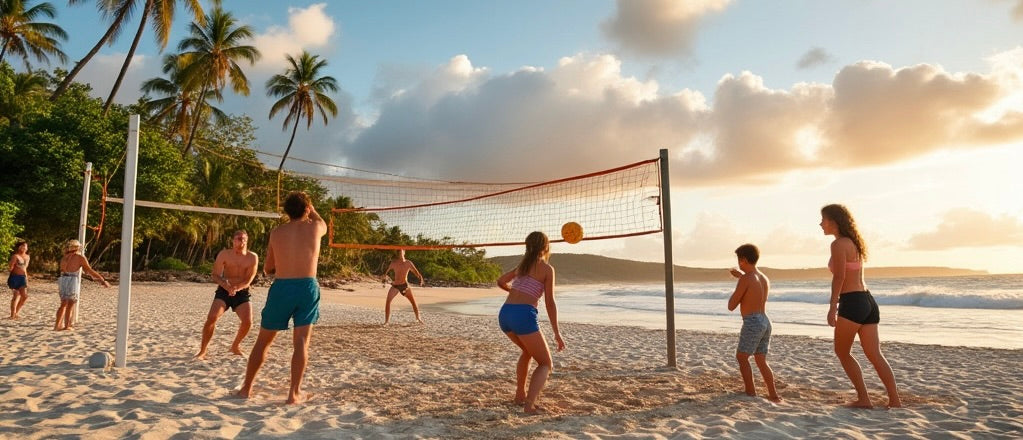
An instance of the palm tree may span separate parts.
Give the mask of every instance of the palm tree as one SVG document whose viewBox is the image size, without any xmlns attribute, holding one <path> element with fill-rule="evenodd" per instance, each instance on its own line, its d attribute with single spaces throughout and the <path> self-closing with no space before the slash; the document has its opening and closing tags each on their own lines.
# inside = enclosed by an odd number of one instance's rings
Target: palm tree
<svg viewBox="0 0 1023 440">
<path fill-rule="evenodd" d="M 321 114 L 325 125 L 328 123 L 327 113 L 335 117 L 338 111 L 336 104 L 325 92 L 336 92 L 338 88 L 336 80 L 330 76 L 321 76 L 321 70 L 327 65 L 327 61 L 303 51 L 298 60 L 290 55 L 286 55 L 289 66 L 283 75 L 279 74 L 273 76 L 266 82 L 267 96 L 279 98 L 272 106 L 269 115 L 270 120 L 280 111 L 288 109 L 282 128 L 286 130 L 289 124 L 294 120 L 290 139 L 278 168 L 279 175 L 291 148 L 296 134 L 299 121 L 303 118 L 307 120 L 307 129 L 311 128 L 317 110 Z"/>
<path fill-rule="evenodd" d="M 146 0 L 138 29 L 108 98 L 104 105 L 104 115 L 108 112 L 117 93 L 143 33 L 146 27 L 150 13 L 154 17 L 153 24 L 161 51 L 166 47 L 174 17 L 174 12 L 176 8 L 176 0 Z M 205 20 L 205 15 L 199 0 L 183 0 L 186 6 L 193 14 L 195 20 L 201 23 Z M 118 0 L 124 2 L 135 3 L 130 0 Z"/>
<path fill-rule="evenodd" d="M 140 0 L 96 0 L 97 7 L 104 18 L 110 19 L 111 23 L 104 34 L 81 60 L 77 61 L 71 71 L 66 75 L 50 97 L 51 102 L 55 100 L 63 94 L 80 72 L 99 51 L 103 45 L 114 42 L 123 29 L 124 24 L 129 20 L 140 3 Z M 68 0 L 70 6 L 85 0 Z"/>
<path fill-rule="evenodd" d="M 29 59 L 30 55 L 35 57 L 40 62 L 49 63 L 49 55 L 56 56 L 62 63 L 66 61 L 66 56 L 59 48 L 59 40 L 66 41 L 68 37 L 65 31 L 59 26 L 55 24 L 35 21 L 42 15 L 52 19 L 56 16 L 56 10 L 50 3 L 44 2 L 26 9 L 27 4 L 31 1 L 19 0 L 0 0 L 0 58 L 1 63 L 8 52 L 23 59 L 26 69 L 30 69 Z"/>
<path fill-rule="evenodd" d="M 36 96 L 44 95 L 47 91 L 48 78 L 45 76 L 33 71 L 13 73 L 13 91 L 7 99 L 0 100 L 0 118 L 6 118 L 10 122 L 12 126 L 20 127 L 22 122 L 22 118 L 25 114 L 24 110 L 26 103 L 30 102 Z"/>
<path fill-rule="evenodd" d="M 195 198 L 198 205 L 215 207 L 226 206 L 238 206 L 237 200 L 241 198 L 244 189 L 240 180 L 236 175 L 236 171 L 223 159 L 216 157 L 203 157 L 198 159 L 196 179 L 197 192 Z M 230 227 L 238 222 L 238 216 L 228 216 L 212 215 L 206 223 L 206 235 L 201 260 L 205 262 L 210 249 L 221 235 L 223 230 Z"/>
<path fill-rule="evenodd" d="M 178 140 L 184 143 L 189 133 L 189 129 L 196 109 L 198 101 L 208 102 L 210 98 L 221 100 L 219 90 L 208 91 L 205 100 L 197 100 L 197 90 L 187 88 L 181 72 L 188 63 L 187 59 L 178 54 L 165 55 L 162 71 L 168 76 L 149 79 L 142 84 L 141 91 L 145 94 L 144 105 L 149 121 L 163 125 L 169 138 Z M 224 122 L 228 117 L 224 112 L 217 108 L 205 104 L 219 124 Z M 158 95 L 157 99 L 149 99 L 150 94 Z"/>
<path fill-rule="evenodd" d="M 205 98 L 210 90 L 218 91 L 218 102 L 220 98 L 219 92 L 230 82 L 234 92 L 247 96 L 249 92 L 248 80 L 239 64 L 240 60 L 247 60 L 251 66 L 260 58 L 260 52 L 253 46 L 242 44 L 248 40 L 252 40 L 254 33 L 250 26 L 238 26 L 237 21 L 230 12 L 223 11 L 219 6 L 215 6 L 211 15 L 205 17 L 205 24 L 193 22 L 189 27 L 190 35 L 179 43 L 179 50 L 182 56 L 188 57 L 189 63 L 181 72 L 189 87 L 194 87 L 200 89 L 199 98 L 195 104 L 199 109 L 193 113 L 192 127 L 182 154 L 186 154 L 190 151 L 198 125 L 203 121 L 202 113 L 205 107 Z"/>
</svg>

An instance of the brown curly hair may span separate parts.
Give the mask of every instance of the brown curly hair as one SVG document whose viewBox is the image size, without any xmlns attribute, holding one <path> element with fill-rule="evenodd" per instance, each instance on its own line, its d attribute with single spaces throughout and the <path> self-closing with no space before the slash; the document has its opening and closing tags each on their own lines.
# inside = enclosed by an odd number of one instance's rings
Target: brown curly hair
<svg viewBox="0 0 1023 440">
<path fill-rule="evenodd" d="M 830 204 L 821 208 L 821 215 L 826 218 L 832 220 L 837 226 L 839 236 L 848 238 L 854 242 L 861 260 L 867 261 L 867 248 L 860 234 L 857 229 L 855 221 L 847 208 L 840 204 Z"/>
</svg>

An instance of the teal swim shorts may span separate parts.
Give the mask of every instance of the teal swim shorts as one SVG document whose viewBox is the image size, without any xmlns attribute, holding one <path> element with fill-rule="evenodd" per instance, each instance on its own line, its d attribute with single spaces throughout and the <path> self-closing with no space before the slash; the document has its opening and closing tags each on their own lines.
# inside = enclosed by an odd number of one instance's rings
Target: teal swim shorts
<svg viewBox="0 0 1023 440">
<path fill-rule="evenodd" d="M 314 324 L 318 321 L 319 313 L 318 309 L 320 297 L 320 292 L 316 278 L 291 278 L 289 279 L 276 279 L 271 286 L 267 295 L 266 302 L 261 314 L 261 327 L 270 330 L 287 330 L 289 326 L 289 320 L 293 319 L 295 327 L 299 327 Z"/>
</svg>

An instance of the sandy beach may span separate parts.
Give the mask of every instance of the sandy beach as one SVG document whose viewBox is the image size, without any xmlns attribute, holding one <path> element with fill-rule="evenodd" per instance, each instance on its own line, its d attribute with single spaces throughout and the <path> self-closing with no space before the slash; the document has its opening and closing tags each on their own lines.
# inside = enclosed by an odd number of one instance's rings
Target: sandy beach
<svg viewBox="0 0 1023 440">
<path fill-rule="evenodd" d="M 851 410 L 840 406 L 854 394 L 833 353 L 830 340 L 791 336 L 775 336 L 770 359 L 780 384 L 781 404 L 745 396 L 734 360 L 735 341 L 732 335 L 680 330 L 678 334 L 678 369 L 666 368 L 664 332 L 628 327 L 562 323 L 568 349 L 555 355 L 555 371 L 541 401 L 552 411 L 542 416 L 526 416 L 512 403 L 514 362 L 518 353 L 498 329 L 494 316 L 470 316 L 443 312 L 436 304 L 502 294 L 498 289 L 424 288 L 416 290 L 426 324 L 416 324 L 406 300 L 396 297 L 391 325 L 382 327 L 385 291 L 380 284 L 354 284 L 342 289 L 324 290 L 319 324 L 314 328 L 305 388 L 315 396 L 305 405 L 285 406 L 291 348 L 290 332 L 279 335 L 259 376 L 254 399 L 242 400 L 230 397 L 244 375 L 245 359 L 227 352 L 239 320 L 230 312 L 220 320 L 206 362 L 191 359 L 198 349 L 201 327 L 213 296 L 212 283 L 133 283 L 128 367 L 92 370 L 86 358 L 99 350 L 114 355 L 117 291 L 84 282 L 81 321 L 73 332 L 51 331 L 58 301 L 54 282 L 32 279 L 22 321 L 0 320 L 0 438 L 19 438 L 499 438 L 1020 438 L 1023 432 L 1023 351 L 888 343 L 883 348 L 899 379 L 905 409 Z M 857 348 L 874 403 L 885 403 L 881 383 Z M 257 326 L 267 288 L 253 288 Z M 252 330 L 242 347 L 248 352 L 256 335 Z"/>
</svg>

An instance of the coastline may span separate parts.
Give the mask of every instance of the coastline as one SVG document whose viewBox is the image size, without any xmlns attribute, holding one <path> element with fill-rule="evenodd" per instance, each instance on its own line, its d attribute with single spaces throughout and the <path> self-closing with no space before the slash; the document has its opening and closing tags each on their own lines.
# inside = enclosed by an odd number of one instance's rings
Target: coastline
<svg viewBox="0 0 1023 440">
<path fill-rule="evenodd" d="M 774 337 L 770 359 L 783 401 L 777 404 L 744 395 L 734 359 L 735 340 L 731 335 L 683 330 L 677 331 L 678 369 L 666 368 L 664 332 L 624 326 L 562 323 L 568 349 L 554 354 L 555 371 L 542 400 L 552 412 L 529 418 L 511 403 L 514 363 L 518 353 L 489 316 L 462 315 L 433 309 L 439 303 L 475 295 L 504 294 L 500 289 L 420 288 L 414 293 L 429 308 L 423 326 L 414 322 L 407 300 L 395 298 L 391 325 L 381 326 L 385 292 L 379 283 L 357 283 L 341 289 L 324 289 L 320 322 L 314 327 L 310 361 L 303 387 L 316 395 L 310 403 L 295 407 L 281 405 L 287 390 L 291 349 L 289 334 L 279 335 L 257 380 L 256 397 L 245 401 L 229 397 L 244 371 L 245 360 L 226 352 L 239 322 L 230 311 L 219 321 L 207 362 L 192 361 L 213 290 L 208 283 L 133 283 L 128 367 L 103 370 L 87 368 L 84 360 L 95 351 L 113 352 L 118 290 L 83 284 L 82 321 L 74 332 L 51 332 L 57 301 L 54 283 L 34 282 L 23 321 L 0 320 L 4 353 L 0 362 L 0 429 L 12 436 L 31 438 L 193 437 L 216 438 L 628 438 L 931 437 L 954 433 L 967 437 L 1017 437 L 1023 434 L 1023 370 L 1023 351 L 885 343 L 884 351 L 895 369 L 906 409 L 851 410 L 840 406 L 854 395 L 832 352 L 829 340 L 792 336 Z M 883 405 L 883 388 L 859 349 L 855 349 L 873 399 Z M 267 288 L 254 287 L 253 305 L 257 324 Z M 243 350 L 251 349 L 255 330 L 243 341 Z M 349 305 L 345 301 L 369 301 L 364 305 Z M 541 321 L 541 328 L 549 335 L 549 325 Z"/>
</svg>

